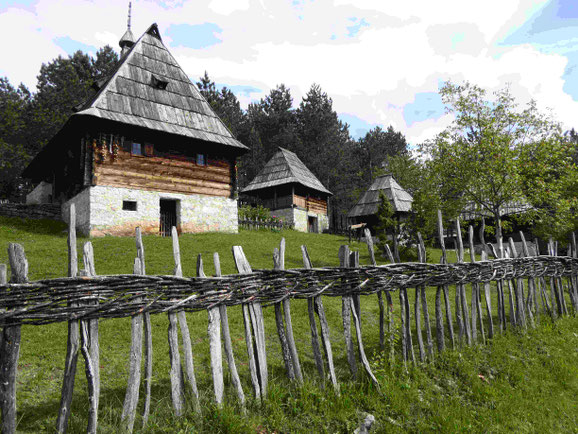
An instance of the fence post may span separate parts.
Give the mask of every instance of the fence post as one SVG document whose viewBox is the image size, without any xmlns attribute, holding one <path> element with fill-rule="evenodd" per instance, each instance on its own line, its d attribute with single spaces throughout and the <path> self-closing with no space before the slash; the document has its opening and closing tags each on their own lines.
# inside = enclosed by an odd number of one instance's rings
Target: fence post
<svg viewBox="0 0 578 434">
<path fill-rule="evenodd" d="M 0 405 L 2 416 L 2 433 L 11 434 L 16 432 L 16 381 L 21 335 L 21 325 L 8 325 L 13 321 L 9 320 L 3 330 L 2 347 L 0 353 Z M 8 249 L 8 253 L 11 270 L 11 283 L 24 283 L 27 281 L 28 269 L 28 264 L 23 247 L 19 244 L 10 243 Z"/>
<path fill-rule="evenodd" d="M 436 325 L 437 331 L 438 351 L 440 352 L 445 349 L 445 340 L 442 317 L 441 304 L 441 291 L 443 291 L 446 314 L 446 319 L 448 331 L 452 346 L 455 350 L 455 337 L 452 318 L 449 294 L 449 285 L 444 285 L 437 288 L 436 297 Z M 447 264 L 447 255 L 445 245 L 443 223 L 441 210 L 438 210 L 438 235 L 442 252 L 440 260 L 441 264 Z"/>
<path fill-rule="evenodd" d="M 130 433 L 132 433 L 135 419 L 139 395 L 139 388 L 141 376 L 142 349 L 143 327 L 143 321 L 142 314 L 137 314 L 132 316 L 131 321 L 131 342 L 129 362 L 129 373 L 121 418 L 123 424 L 123 428 Z M 134 261 L 133 274 L 138 275 L 142 275 L 142 267 L 138 256 Z M 134 303 L 140 302 L 142 298 L 137 298 Z"/>
<path fill-rule="evenodd" d="M 336 377 L 332 352 L 332 348 L 330 340 L 330 333 L 328 323 L 325 314 L 325 310 L 320 295 L 313 297 L 314 310 L 317 314 L 319 321 L 323 346 L 328 363 L 329 372 L 335 393 L 339 394 L 339 386 Z M 304 265 L 305 268 L 309 269 L 313 268 L 311 262 L 306 246 L 301 246 Z M 308 302 L 313 299 L 308 298 Z M 310 321 L 312 316 L 310 311 Z M 312 327 L 311 325 L 313 334 L 313 324 Z"/>
<path fill-rule="evenodd" d="M 242 407 L 245 411 L 245 397 L 241 383 L 236 366 L 233 351 L 232 342 L 230 334 L 227 311 L 227 306 L 224 304 L 220 304 L 219 307 L 221 323 L 221 329 L 225 352 L 231 376 L 231 380 L 235 388 Z M 220 259 L 218 253 L 215 252 L 213 256 L 214 261 L 215 273 L 216 277 L 221 277 Z"/>
<path fill-rule="evenodd" d="M 351 373 L 353 378 L 356 379 L 357 375 L 357 367 L 351 333 L 351 313 L 352 297 L 349 295 L 342 295 L 342 316 L 347 357 Z M 342 245 L 339 250 L 340 268 L 349 268 L 350 254 L 349 247 L 346 245 Z"/>
<path fill-rule="evenodd" d="M 425 325 L 426 335 L 427 349 L 428 355 L 432 360 L 434 357 L 433 346 L 433 342 L 431 328 L 429 312 L 426 294 L 426 290 L 425 286 L 421 286 L 420 291 L 421 299 L 421 303 L 423 311 L 424 321 Z M 425 245 L 422 237 L 420 232 L 418 232 L 417 235 L 418 236 L 419 250 L 421 253 L 421 262 L 426 264 L 427 260 L 427 255 Z"/>
<path fill-rule="evenodd" d="M 245 327 L 245 335 L 249 360 L 249 367 L 254 388 L 256 398 L 265 399 L 267 393 L 268 373 L 267 368 L 264 325 L 262 309 L 259 302 L 242 303 Z M 250 265 L 246 258 L 241 246 L 233 246 L 232 251 L 237 269 L 240 274 L 250 274 L 252 270 Z"/>
<path fill-rule="evenodd" d="M 80 332 L 78 320 L 70 320 L 68 324 L 67 349 L 66 356 L 59 411 L 56 423 L 56 431 L 63 434 L 67 429 L 73 393 L 79 349 L 80 349 Z M 68 246 L 68 277 L 76 277 L 78 273 L 76 235 L 76 218 L 75 205 L 71 203 L 69 211 L 68 234 L 67 242 Z"/>
</svg>

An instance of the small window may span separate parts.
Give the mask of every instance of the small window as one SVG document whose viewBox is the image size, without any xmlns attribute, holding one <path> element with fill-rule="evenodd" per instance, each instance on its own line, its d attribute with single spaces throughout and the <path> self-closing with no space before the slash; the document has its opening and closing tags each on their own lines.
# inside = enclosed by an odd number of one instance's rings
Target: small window
<svg viewBox="0 0 578 434">
<path fill-rule="evenodd" d="M 131 154 L 134 155 L 142 156 L 143 154 L 142 150 L 143 152 L 142 145 L 139 143 L 134 143 L 133 141 L 131 148 Z"/>
<path fill-rule="evenodd" d="M 144 155 L 147 156 L 153 156 L 154 154 L 154 147 L 152 143 L 145 143 L 144 148 Z"/>
<path fill-rule="evenodd" d="M 135 201 L 123 201 L 123 207 L 122 209 L 126 211 L 137 211 L 137 202 Z"/>
<path fill-rule="evenodd" d="M 197 165 L 201 165 L 202 166 L 206 165 L 206 159 L 205 154 L 197 154 L 196 163 Z"/>
</svg>

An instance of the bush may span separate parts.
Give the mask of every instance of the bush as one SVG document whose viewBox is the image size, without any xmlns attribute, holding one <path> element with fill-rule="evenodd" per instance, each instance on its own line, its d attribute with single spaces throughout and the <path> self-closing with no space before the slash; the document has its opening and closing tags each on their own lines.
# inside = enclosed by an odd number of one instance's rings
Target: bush
<svg viewBox="0 0 578 434">
<path fill-rule="evenodd" d="M 257 221 L 255 220 L 264 221 L 269 221 L 272 219 L 270 215 L 270 209 L 266 208 L 261 205 L 254 206 L 248 205 L 244 205 L 239 208 L 239 218 L 245 220 L 250 220 Z"/>
</svg>

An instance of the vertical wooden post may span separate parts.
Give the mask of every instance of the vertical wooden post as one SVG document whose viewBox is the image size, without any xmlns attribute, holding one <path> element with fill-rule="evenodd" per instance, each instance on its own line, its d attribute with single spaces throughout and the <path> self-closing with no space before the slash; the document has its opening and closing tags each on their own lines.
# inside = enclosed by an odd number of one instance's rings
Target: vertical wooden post
<svg viewBox="0 0 578 434">
<path fill-rule="evenodd" d="M 237 366 L 235 362 L 235 357 L 233 353 L 233 344 L 231 340 L 231 335 L 229 327 L 229 318 L 227 314 L 227 306 L 222 303 L 219 307 L 219 311 L 221 318 L 221 331 L 223 339 L 223 345 L 225 349 L 225 354 L 231 375 L 231 381 L 237 392 L 237 397 L 238 397 L 242 407 L 245 408 L 245 394 L 243 391 L 243 387 L 241 384 L 241 380 L 237 371 Z M 215 265 L 215 274 L 217 277 L 221 277 L 221 261 L 217 252 L 213 253 L 213 262 Z"/>
<path fill-rule="evenodd" d="M 123 410 L 121 415 L 121 419 L 124 430 L 131 433 L 133 431 L 139 395 L 139 388 L 141 377 L 142 347 L 143 329 L 143 321 L 142 314 L 136 314 L 131 317 L 131 344 L 129 362 L 129 376 L 127 382 L 127 388 L 123 405 Z M 138 256 L 134 261 L 133 274 L 138 275 L 142 275 L 142 267 Z M 136 302 L 141 301 L 138 298 Z"/>
<path fill-rule="evenodd" d="M 268 375 L 267 366 L 265 342 L 265 335 L 262 310 L 259 302 L 252 302 L 242 304 L 245 324 L 245 335 L 249 360 L 249 365 L 256 398 L 260 398 L 265 399 L 267 394 Z M 235 263 L 237 269 L 240 274 L 250 274 L 252 270 L 250 265 L 246 258 L 241 246 L 233 246 L 232 250 Z"/>
<path fill-rule="evenodd" d="M 324 389 L 324 381 L 325 377 L 323 360 L 321 354 L 321 346 L 319 342 L 319 336 L 315 319 L 315 297 L 310 297 L 307 299 L 308 305 L 308 312 L 311 335 L 311 343 L 316 367 L 322 381 L 321 385 Z M 306 246 L 302 245 L 301 248 L 304 268 L 311 269 L 312 265 L 308 254 Z"/>
<path fill-rule="evenodd" d="M 222 406 L 224 393 L 224 385 L 222 359 L 221 336 L 221 331 L 220 327 L 221 323 L 220 310 L 218 306 L 215 306 L 208 309 L 208 332 L 210 352 L 211 367 L 214 389 L 215 401 L 218 407 Z M 197 277 L 206 277 L 203 268 L 202 254 L 199 254 L 197 261 Z"/>
<path fill-rule="evenodd" d="M 482 342 L 486 342 L 485 336 L 485 332 L 483 324 L 483 318 L 481 306 L 480 301 L 480 288 L 479 283 L 472 283 L 472 337 L 475 343 L 477 339 L 477 331 L 476 324 L 479 319 L 480 332 L 482 337 Z M 475 264 L 476 261 L 475 254 L 474 235 L 474 231 L 472 226 L 469 226 L 469 239 L 470 261 Z"/>
<path fill-rule="evenodd" d="M 91 319 L 87 320 L 81 320 L 80 324 L 81 332 L 81 349 L 85 362 L 85 371 L 88 385 L 89 401 L 89 415 L 87 432 L 92 433 L 96 433 L 98 417 L 99 398 L 100 388 L 100 364 L 98 319 Z M 84 266 L 83 275 L 90 277 L 96 276 L 94 261 L 94 254 L 91 242 L 84 243 L 83 252 L 83 260 Z M 98 300 L 86 302 L 90 305 L 99 304 Z"/>
<path fill-rule="evenodd" d="M 426 347 L 428 355 L 432 360 L 434 356 L 433 345 L 433 341 L 430 320 L 429 312 L 426 294 L 426 290 L 425 286 L 420 287 L 421 303 L 423 312 L 426 334 Z M 421 261 L 426 264 L 427 261 L 427 255 L 425 245 L 422 237 L 420 232 L 417 233 L 419 246 L 421 253 Z"/>
<path fill-rule="evenodd" d="M 460 300 L 461 304 L 462 316 L 463 323 L 468 345 L 472 345 L 472 336 L 470 320 L 466 294 L 465 285 L 461 284 L 456 284 L 456 290 L 460 292 Z M 458 262 L 463 264 L 464 260 L 464 251 L 459 218 L 459 216 L 456 220 L 456 234 L 458 249 Z"/>
<path fill-rule="evenodd" d="M 144 428 L 147 424 L 150 411 L 151 392 L 152 382 L 152 353 L 153 349 L 152 344 L 152 328 L 150 318 L 150 313 L 144 311 L 143 315 L 144 335 L 144 344 L 145 348 L 144 355 L 145 360 L 144 365 L 144 380 L 145 394 L 142 417 L 142 427 Z M 137 258 L 139 259 L 141 275 L 146 275 L 145 251 L 140 227 L 135 228 L 135 241 L 137 252 Z"/>
<path fill-rule="evenodd" d="M 6 264 L 0 264 L 0 285 L 5 285 L 7 282 L 7 269 Z M 3 336 L 3 328 L 0 328 L 0 349 L 2 348 Z M 2 311 L 1 309 L 0 312 Z"/>
<path fill-rule="evenodd" d="M 276 303 L 275 308 L 277 327 L 282 347 L 284 358 L 288 357 L 286 361 L 287 372 L 290 379 L 292 374 L 299 383 L 303 383 L 303 377 L 298 354 L 294 338 L 290 310 L 290 298 L 285 298 L 282 302 Z M 279 249 L 275 249 L 274 256 L 274 268 L 280 270 L 285 270 L 285 240 L 283 237 L 280 242 Z M 281 314 L 283 312 L 284 320 L 284 324 Z M 285 336 L 285 342 L 282 341 Z"/>
<path fill-rule="evenodd" d="M 3 330 L 2 347 L 0 353 L 0 406 L 2 417 L 2 433 L 12 434 L 16 432 L 16 379 L 21 337 L 21 325 L 6 325 Z M 26 283 L 28 274 L 28 264 L 23 247 L 19 244 L 10 243 L 8 249 L 8 254 L 11 271 L 11 283 Z"/>
<path fill-rule="evenodd" d="M 379 384 L 372 371 L 365 353 L 363 343 L 361 324 L 360 318 L 361 314 L 360 305 L 360 298 L 359 294 L 354 294 L 352 297 L 352 302 L 350 306 L 356 333 L 358 346 L 361 362 L 366 372 L 369 376 L 372 382 L 379 391 Z M 357 268 L 359 267 L 359 251 L 350 252 L 350 266 Z"/>
<path fill-rule="evenodd" d="M 339 395 L 339 384 L 337 383 L 332 352 L 332 348 L 330 340 L 330 333 L 328 323 L 326 318 L 323 304 L 320 296 L 313 297 L 314 308 L 319 320 L 324 351 L 327 359 L 330 377 L 335 392 Z M 306 246 L 302 246 L 303 259 L 305 268 L 312 268 L 312 266 Z"/>
<path fill-rule="evenodd" d="M 389 360 L 391 366 L 394 362 L 395 354 L 395 328 L 393 310 L 393 302 L 392 297 L 390 291 L 385 291 L 386 298 L 388 306 L 387 314 L 388 318 L 388 324 L 389 346 Z M 388 245 L 385 243 L 385 248 L 386 254 L 390 263 L 395 263 L 393 255 Z"/>
<path fill-rule="evenodd" d="M 536 283 L 534 277 L 528 277 L 528 296 L 526 300 L 526 309 L 529 314 L 529 316 L 532 327 L 534 326 L 533 314 L 539 315 L 539 306 L 537 302 Z M 530 252 L 524 235 L 522 231 L 519 231 L 522 243 L 522 251 L 524 257 L 530 257 Z"/>
<path fill-rule="evenodd" d="M 65 364 L 61 395 L 60 405 L 56 423 L 56 432 L 61 433 L 66 432 L 72 399 L 78 356 L 80 345 L 79 324 L 78 320 L 70 320 L 68 324 L 67 349 L 65 360 Z M 71 204 L 69 211 L 68 234 L 67 242 L 68 246 L 68 277 L 77 277 L 78 271 L 76 237 L 76 218 L 75 205 Z"/>
<path fill-rule="evenodd" d="M 342 320 L 344 329 L 344 333 L 346 352 L 351 374 L 355 380 L 357 377 L 357 367 L 354 350 L 351 333 L 351 317 L 352 299 L 350 295 L 344 295 L 342 298 Z M 349 268 L 350 254 L 349 247 L 346 245 L 342 245 L 339 250 L 340 268 Z"/>
<path fill-rule="evenodd" d="M 516 319 L 517 325 L 522 327 L 526 330 L 526 305 L 524 301 L 524 293 L 523 280 L 519 278 L 512 282 L 515 286 Z M 511 252 L 514 258 L 518 257 L 518 253 L 513 240 L 510 236 L 508 241 Z M 531 312 L 528 313 L 531 315 Z"/>
<path fill-rule="evenodd" d="M 379 341 L 380 349 L 383 350 L 385 349 L 385 312 L 383 298 L 383 291 L 380 291 L 376 294 L 378 295 L 379 315 Z M 374 250 L 373 240 L 369 229 L 365 228 L 364 230 L 364 234 L 366 241 L 370 258 L 370 262 L 372 266 L 377 266 Z"/>
<path fill-rule="evenodd" d="M 440 289 L 439 287 L 436 294 L 436 326 L 438 331 L 437 335 L 438 343 L 438 350 L 443 351 L 445 347 L 445 340 L 443 331 L 443 323 L 441 320 L 442 315 L 441 310 L 441 304 L 438 300 L 441 298 Z M 448 285 L 444 285 L 442 288 L 443 292 L 446 312 L 446 318 L 447 326 L 450 338 L 452 344 L 452 348 L 455 348 L 455 338 L 450 302 Z M 442 252 L 440 260 L 442 264 L 447 264 L 447 255 L 445 245 L 443 223 L 441 210 L 438 210 L 438 235 Z M 439 312 L 437 310 L 439 306 Z"/>
<path fill-rule="evenodd" d="M 184 370 L 190 389 L 193 400 L 193 405 L 196 412 L 200 412 L 200 407 L 199 398 L 194 368 L 194 362 L 190 334 L 187 321 L 186 314 L 182 309 L 177 312 L 173 311 L 168 313 L 169 319 L 169 350 L 171 357 L 171 389 L 174 409 L 177 416 L 180 416 L 184 405 L 184 381 L 179 352 L 177 323 L 181 333 L 181 339 L 183 350 Z M 173 274 L 178 277 L 183 277 L 179 242 L 177 229 L 174 225 L 171 230 L 174 263 L 175 265 Z"/>
</svg>

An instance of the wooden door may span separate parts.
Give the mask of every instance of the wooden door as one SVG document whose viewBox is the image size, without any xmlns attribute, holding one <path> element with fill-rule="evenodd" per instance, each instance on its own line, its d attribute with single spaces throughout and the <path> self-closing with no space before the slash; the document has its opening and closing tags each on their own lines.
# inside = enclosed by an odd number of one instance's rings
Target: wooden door
<svg viewBox="0 0 578 434">
<path fill-rule="evenodd" d="M 317 217 L 311 216 L 309 216 L 308 219 L 308 232 L 313 233 L 318 233 L 318 221 Z"/>
<path fill-rule="evenodd" d="M 174 226 L 177 227 L 177 200 L 160 199 L 160 234 L 164 236 L 171 236 L 172 227 Z"/>
</svg>

